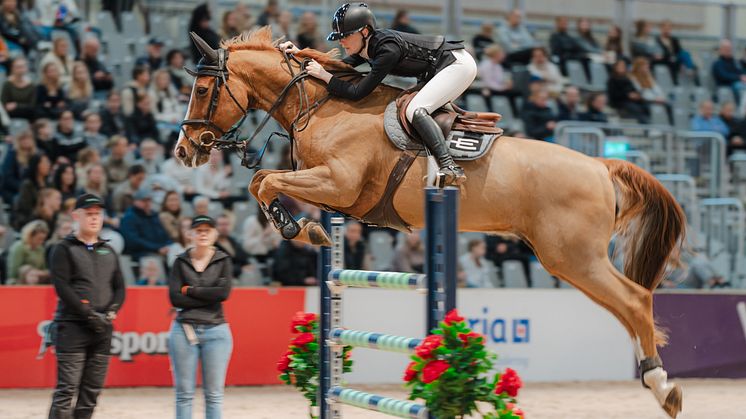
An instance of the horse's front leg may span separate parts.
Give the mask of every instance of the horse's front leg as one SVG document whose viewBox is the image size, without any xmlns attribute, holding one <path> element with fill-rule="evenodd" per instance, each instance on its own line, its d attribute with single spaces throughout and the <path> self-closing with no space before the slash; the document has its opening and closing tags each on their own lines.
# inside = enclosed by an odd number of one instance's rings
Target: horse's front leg
<svg viewBox="0 0 746 419">
<path fill-rule="evenodd" d="M 249 186 L 249 191 L 257 200 L 262 211 L 264 212 L 267 219 L 271 221 L 275 227 L 285 239 L 292 239 L 297 237 L 302 228 L 295 220 L 292 215 L 280 202 L 276 195 L 269 201 L 263 201 L 260 197 L 259 192 L 266 177 L 270 175 L 291 172 L 288 170 L 273 170 L 263 169 L 256 172 L 253 177 Z"/>
<path fill-rule="evenodd" d="M 331 245 L 330 237 L 323 227 L 317 222 L 303 219 L 296 223 L 277 198 L 280 193 L 302 201 L 327 205 L 333 207 L 344 208 L 353 204 L 360 191 L 356 192 L 352 186 L 349 178 L 333 179 L 329 167 L 325 166 L 318 166 L 313 168 L 291 172 L 277 172 L 265 174 L 259 185 L 256 196 L 261 204 L 267 208 L 268 212 L 275 222 L 284 238 L 297 240 L 316 245 Z"/>
</svg>

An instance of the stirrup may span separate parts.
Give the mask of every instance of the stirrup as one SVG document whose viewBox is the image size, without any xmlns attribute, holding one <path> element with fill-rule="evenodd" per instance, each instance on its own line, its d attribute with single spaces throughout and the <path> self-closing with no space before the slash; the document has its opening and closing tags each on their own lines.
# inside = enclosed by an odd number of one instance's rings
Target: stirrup
<svg viewBox="0 0 746 419">
<path fill-rule="evenodd" d="M 440 168 L 436 175 L 435 183 L 438 188 L 443 188 L 447 186 L 459 186 L 464 183 L 468 179 L 461 167 L 456 165 L 449 165 Z"/>
</svg>

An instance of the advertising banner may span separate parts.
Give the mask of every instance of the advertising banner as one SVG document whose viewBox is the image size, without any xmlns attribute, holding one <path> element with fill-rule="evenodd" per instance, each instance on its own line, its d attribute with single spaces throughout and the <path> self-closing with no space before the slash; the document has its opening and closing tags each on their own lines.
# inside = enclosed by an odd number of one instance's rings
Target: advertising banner
<svg viewBox="0 0 746 419">
<path fill-rule="evenodd" d="M 284 352 L 291 336 L 289 323 L 295 312 L 304 310 L 304 289 L 280 289 L 253 288 L 249 289 L 234 289 L 225 305 L 225 313 L 233 334 L 234 346 L 227 377 L 227 385 L 259 385 L 280 383 L 277 379 L 276 362 Z M 111 360 L 106 386 L 171 386 L 172 382 L 167 347 L 168 332 L 174 314 L 170 305 L 166 287 L 132 287 L 127 289 L 125 304 L 114 324 Z M 1 287 L 0 292 L 0 383 L 0 388 L 39 387 L 53 387 L 56 380 L 56 363 L 54 353 L 50 351 L 41 359 L 37 359 L 44 324 L 52 319 L 56 304 L 56 296 L 53 287 Z"/>
<path fill-rule="evenodd" d="M 746 294 L 742 293 L 673 293 L 671 294 L 656 294 L 654 302 L 657 322 L 666 329 L 669 335 L 669 344 L 659 351 L 665 367 L 671 377 L 746 378 Z"/>
</svg>

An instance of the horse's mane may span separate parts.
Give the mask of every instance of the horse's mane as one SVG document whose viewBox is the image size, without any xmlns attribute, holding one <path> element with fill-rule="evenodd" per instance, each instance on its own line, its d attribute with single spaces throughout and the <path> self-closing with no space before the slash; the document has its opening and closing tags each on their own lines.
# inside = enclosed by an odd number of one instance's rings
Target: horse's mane
<svg viewBox="0 0 746 419">
<path fill-rule="evenodd" d="M 265 26 L 238 35 L 231 39 L 222 42 L 220 46 L 230 51 L 248 50 L 265 51 L 276 51 L 279 44 L 284 38 L 273 40 L 270 26 Z M 349 70 L 350 66 L 338 59 L 339 54 L 338 50 L 333 49 L 325 53 L 317 50 L 305 48 L 294 55 L 299 58 L 309 58 L 316 61 L 328 70 Z"/>
</svg>

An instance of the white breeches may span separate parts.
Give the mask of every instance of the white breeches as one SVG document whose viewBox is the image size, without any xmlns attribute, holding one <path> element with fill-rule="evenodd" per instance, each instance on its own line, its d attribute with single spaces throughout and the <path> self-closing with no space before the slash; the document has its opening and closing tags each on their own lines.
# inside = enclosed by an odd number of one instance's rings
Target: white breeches
<svg viewBox="0 0 746 419">
<path fill-rule="evenodd" d="M 419 108 L 425 108 L 429 114 L 445 104 L 459 97 L 471 84 L 474 80 L 477 74 L 477 66 L 473 57 L 464 49 L 451 51 L 456 61 L 440 71 L 430 80 L 422 88 L 415 96 L 409 104 L 406 110 L 406 119 L 411 122 L 413 117 L 414 111 Z"/>
</svg>

